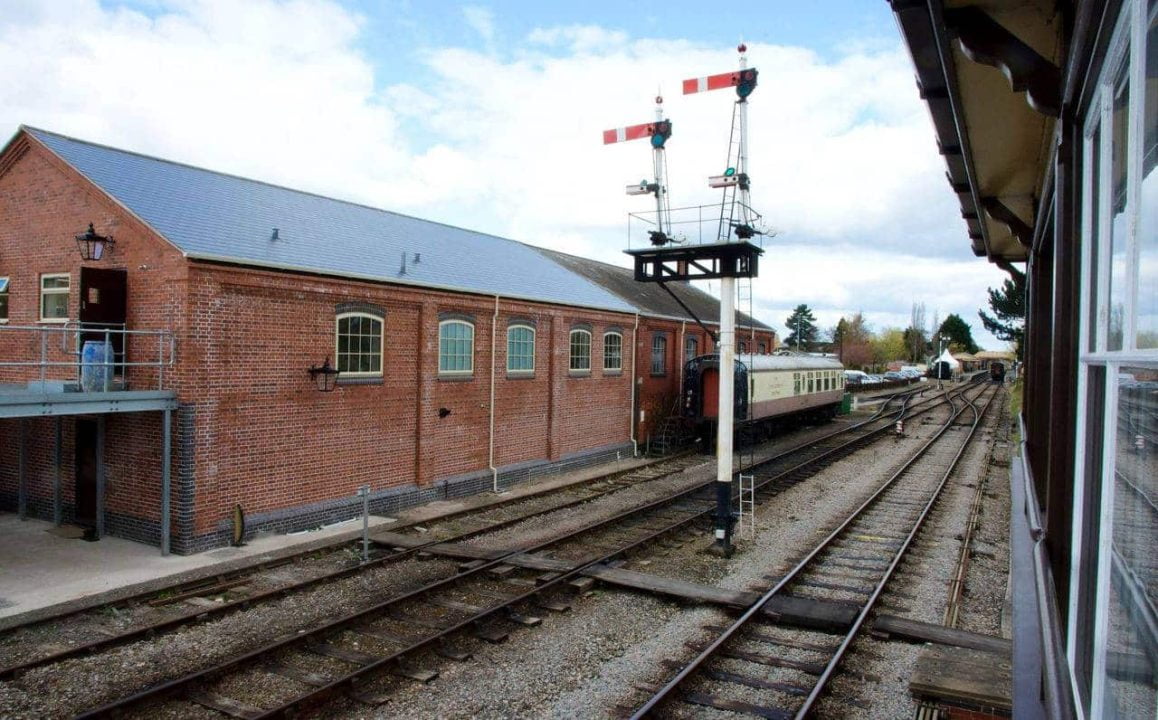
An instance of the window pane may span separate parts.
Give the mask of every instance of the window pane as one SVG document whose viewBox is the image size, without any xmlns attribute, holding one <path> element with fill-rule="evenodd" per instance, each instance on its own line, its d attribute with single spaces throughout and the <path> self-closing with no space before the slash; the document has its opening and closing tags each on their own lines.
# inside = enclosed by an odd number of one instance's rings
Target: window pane
<svg viewBox="0 0 1158 720">
<path fill-rule="evenodd" d="M 60 319 L 68 317 L 68 294 L 49 294 L 42 296 L 42 311 L 41 316 L 46 319 Z"/>
<path fill-rule="evenodd" d="M 1154 170 L 1158 162 L 1158 15 L 1151 17 L 1147 34 L 1143 128 L 1143 153 L 1140 209 L 1138 216 L 1139 265 L 1137 311 L 1137 347 L 1141 349 L 1158 348 L 1158 173 Z"/>
<path fill-rule="evenodd" d="M 664 374 L 666 371 L 666 336 L 658 335 L 653 337 L 652 353 L 651 360 L 651 374 Z"/>
<path fill-rule="evenodd" d="M 1124 63 L 1115 80 L 1115 92 L 1112 109 L 1111 168 L 1110 202 L 1111 206 L 1111 245 L 1109 303 L 1110 315 L 1107 350 L 1119 350 L 1123 348 L 1123 335 L 1125 324 L 1127 277 L 1128 194 L 1127 189 L 1129 105 L 1128 65 Z"/>
<path fill-rule="evenodd" d="M 348 316 L 337 319 L 337 370 L 347 373 L 381 374 L 382 366 L 382 336 L 383 326 L 380 320 L 365 316 Z"/>
<path fill-rule="evenodd" d="M 513 327 L 508 330 L 508 371 L 531 371 L 534 367 L 534 331 L 525 327 Z"/>
<path fill-rule="evenodd" d="M 1158 604 L 1158 568 L 1152 560 L 1158 542 L 1158 368 L 1123 367 L 1118 376 L 1117 430 L 1113 472 L 1114 494 L 1111 551 L 1109 614 L 1106 665 L 1106 717 L 1154 718 L 1158 713 L 1157 686 L 1153 673 L 1137 673 L 1138 663 L 1155 663 L 1155 608 Z"/>
<path fill-rule="evenodd" d="M 70 278 L 67 276 L 62 276 L 58 277 L 42 277 L 42 288 L 46 290 L 57 289 L 62 289 L 67 290 L 70 285 Z"/>
<path fill-rule="evenodd" d="M 590 334 L 585 331 L 578 331 L 571 331 L 570 340 L 570 370 L 590 370 Z"/>
<path fill-rule="evenodd" d="M 614 333 L 609 333 L 604 336 L 604 370 L 618 370 L 622 369 L 622 336 Z"/>
<path fill-rule="evenodd" d="M 694 337 L 688 337 L 685 341 L 685 361 L 695 358 L 698 354 L 698 338 Z"/>
<path fill-rule="evenodd" d="M 1090 208 L 1089 228 L 1090 238 L 1089 246 L 1090 260 L 1090 285 L 1085 296 L 1089 304 L 1087 316 L 1088 328 L 1087 349 L 1091 352 L 1096 351 L 1098 334 L 1098 294 L 1095 289 L 1099 281 L 1099 249 L 1101 245 L 1100 228 L 1100 203 L 1103 189 L 1100 180 L 1102 137 L 1100 124 L 1091 136 L 1091 158 L 1089 170 Z"/>
</svg>

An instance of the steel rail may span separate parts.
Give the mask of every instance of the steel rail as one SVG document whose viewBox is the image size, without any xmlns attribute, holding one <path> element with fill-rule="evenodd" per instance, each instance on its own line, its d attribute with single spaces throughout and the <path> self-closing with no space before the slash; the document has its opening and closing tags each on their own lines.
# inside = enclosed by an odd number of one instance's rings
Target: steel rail
<svg viewBox="0 0 1158 720">
<path fill-rule="evenodd" d="M 144 700 L 170 694 L 197 681 L 216 675 L 268 653 L 332 632 L 418 596 L 458 582 L 504 563 L 516 555 L 540 551 L 552 545 L 572 541 L 581 534 L 594 531 L 633 516 L 640 516 L 664 506 L 674 505 L 685 500 L 694 500 L 694 495 L 713 485 L 711 480 L 662 498 L 628 509 L 607 519 L 589 524 L 564 537 L 551 539 L 529 547 L 521 547 L 460 573 L 325 623 L 304 633 L 284 636 L 262 646 L 205 669 L 158 684 L 81 714 L 78 718 L 104 717 Z M 714 512 L 714 505 L 705 501 L 705 507 L 639 540 L 577 566 L 560 577 L 486 611 L 481 617 L 485 617 L 540 593 L 598 563 L 622 554 L 659 536 L 708 516 Z M 885 424 L 861 437 L 825 452 L 771 478 L 767 482 L 815 463 L 839 450 L 863 441 L 867 437 L 887 430 L 890 425 Z M 390 656 L 388 661 L 396 661 L 403 655 L 430 644 L 461 628 L 461 624 L 443 633 L 423 640 L 416 646 Z M 875 415 L 876 420 L 870 419 L 821 438 L 816 443 L 858 429 L 880 419 Z M 340 685 L 364 674 L 360 669 L 354 675 L 336 680 L 326 688 Z M 766 464 L 789 455 L 794 451 L 787 451 L 762 462 Z M 463 622 L 468 625 L 477 622 L 478 617 Z M 904 415 L 907 408 L 903 406 L 899 414 Z M 904 397 L 905 406 L 911 397 Z M 448 541 L 442 540 L 432 544 L 441 544 Z"/>
<path fill-rule="evenodd" d="M 101 637 L 48 654 L 0 667 L 0 680 L 10 679 L 25 671 L 67 659 L 118 646 L 204 620 L 208 616 L 215 616 L 238 610 L 244 610 L 256 604 L 306 590 L 319 585 L 356 575 L 368 569 L 404 560 L 415 555 L 436 544 L 461 541 L 517 524 L 531 518 L 585 503 L 629 486 L 620 485 L 547 508 L 525 513 L 478 528 L 370 559 L 366 562 L 343 567 L 285 585 L 199 609 L 192 613 L 147 624 L 114 635 Z M 321 550 L 337 554 L 361 541 L 335 543 L 327 548 L 314 548 L 246 568 L 220 574 L 208 583 L 202 579 L 119 599 L 107 605 L 100 605 L 6 629 L 4 633 L 9 634 L 25 628 L 61 621 L 107 606 L 122 607 L 159 597 L 168 592 L 206 594 L 224 583 L 235 584 L 238 579 L 287 565 Z M 684 459 L 682 455 L 666 460 L 606 475 L 565 488 L 559 488 L 560 492 L 631 474 L 645 467 L 656 467 L 670 461 Z M 686 465 L 650 478 L 648 482 L 682 471 Z M 555 494 L 549 492 L 511 500 L 517 502 Z M 437 519 L 441 520 L 460 516 L 470 511 L 461 511 Z M 401 530 L 411 525 L 405 525 L 390 530 Z"/>
<path fill-rule="evenodd" d="M 947 432 L 962 410 L 955 410 L 939 432 L 927 443 L 900 469 L 836 529 L 823 540 L 783 578 L 751 605 L 741 616 L 702 651 L 630 717 L 635 720 L 646 717 L 671 695 L 684 681 L 692 675 L 748 622 L 761 611 L 766 604 L 796 577 L 850 525 L 863 511 L 877 500 L 908 468 L 927 452 L 938 439 Z M 855 626 L 858 630 L 863 620 L 859 617 Z M 890 577 L 897 560 L 889 568 Z M 953 391 L 946 391 L 945 396 L 949 399 Z M 826 668 L 825 678 L 831 674 L 831 670 Z M 872 597 L 873 603 L 879 593 L 879 589 Z M 843 643 L 839 654 L 843 656 Z M 964 389 L 958 391 L 963 395 Z"/>
</svg>

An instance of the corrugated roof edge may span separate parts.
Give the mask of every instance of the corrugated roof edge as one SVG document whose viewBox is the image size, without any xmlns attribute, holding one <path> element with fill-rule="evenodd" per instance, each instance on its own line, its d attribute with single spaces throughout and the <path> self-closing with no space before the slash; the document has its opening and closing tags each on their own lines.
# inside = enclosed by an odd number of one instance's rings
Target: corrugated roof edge
<svg viewBox="0 0 1158 720">
<path fill-rule="evenodd" d="M 596 264 L 619 270 L 627 270 L 627 268 L 555 250 L 522 243 L 562 266 L 551 254 L 557 254 L 589 263 Z M 639 315 L 659 319 L 678 321 L 695 320 L 689 316 L 674 316 L 648 312 L 642 309 L 628 298 L 623 297 L 610 288 L 604 288 L 609 292 L 615 294 L 633 305 Z M 737 316 L 750 320 L 751 324 L 744 325 L 744 327 L 775 332 L 774 328 L 759 320 L 736 309 Z M 713 301 L 719 303 L 716 299 L 698 288 L 688 285 L 690 290 L 710 297 Z M 701 318 L 699 319 L 707 324 L 719 325 L 719 319 Z"/>
<path fill-rule="evenodd" d="M 5 152 L 23 132 L 36 141 L 38 145 L 78 173 L 125 212 L 175 249 L 188 259 L 309 274 L 320 276 L 354 279 L 386 285 L 398 285 L 474 295 L 482 297 L 496 297 L 626 314 L 632 313 L 619 308 L 565 302 L 530 296 L 483 292 L 452 286 L 384 278 L 380 276 L 341 272 L 310 267 L 258 262 L 242 257 L 191 253 L 183 250 L 66 159 L 62 157 L 37 137 L 38 133 L 133 156 L 262 185 L 280 190 L 384 213 L 521 245 L 537 250 L 536 246 L 500 236 L 396 212 L 360 203 L 292 188 L 238 175 L 211 170 L 206 168 L 94 142 L 22 124 L 0 152 Z M 585 282 L 592 283 L 588 278 L 582 278 Z M 634 314 L 641 314 L 637 307 Z"/>
</svg>

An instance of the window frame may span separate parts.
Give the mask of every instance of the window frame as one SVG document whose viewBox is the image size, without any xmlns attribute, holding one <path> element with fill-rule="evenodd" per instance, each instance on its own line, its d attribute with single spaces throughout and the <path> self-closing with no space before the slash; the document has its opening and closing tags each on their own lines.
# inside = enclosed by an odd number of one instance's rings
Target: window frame
<svg viewBox="0 0 1158 720">
<path fill-rule="evenodd" d="M 592 372 L 591 361 L 593 338 L 592 330 L 585 328 L 574 328 L 569 331 L 569 361 L 568 370 L 571 375 L 588 375 Z M 576 336 L 586 336 L 585 354 L 576 354 Z M 575 365 L 577 360 L 585 360 L 585 367 Z M 582 342 L 579 347 L 584 347 Z"/>
<path fill-rule="evenodd" d="M 346 379 L 363 379 L 384 377 L 385 365 L 384 341 L 385 337 L 385 320 L 383 316 L 363 311 L 347 311 L 336 314 L 334 321 L 334 367 L 339 370 L 339 381 Z M 379 369 L 375 371 L 357 371 L 342 369 L 342 354 L 339 350 L 341 334 L 340 326 L 342 321 L 355 317 L 365 318 L 379 325 L 377 354 Z M 363 355 L 359 349 L 358 356 Z"/>
<path fill-rule="evenodd" d="M 616 331 L 608 331 L 603 334 L 603 371 L 607 374 L 620 374 L 623 370 L 623 333 Z M 608 365 L 608 339 L 613 337 L 618 340 L 618 354 L 616 359 L 618 364 L 615 366 Z"/>
<path fill-rule="evenodd" d="M 7 324 L 9 321 L 10 307 L 10 294 L 11 276 L 0 276 L 0 304 L 0 324 Z"/>
<path fill-rule="evenodd" d="M 474 372 L 475 330 L 475 325 L 472 321 L 457 317 L 441 319 L 438 325 L 438 377 L 463 378 L 472 377 Z M 444 329 L 453 325 L 460 325 L 469 329 L 469 336 L 467 352 L 465 354 L 469 367 L 465 369 L 444 369 L 444 360 L 452 356 L 447 354 L 445 344 L 447 339 L 444 335 Z M 457 354 L 452 357 L 462 357 Z"/>
<path fill-rule="evenodd" d="M 699 337 L 694 335 L 685 337 L 685 346 L 684 350 L 685 358 L 685 363 L 699 356 Z"/>
<path fill-rule="evenodd" d="M 39 295 L 38 311 L 39 323 L 56 323 L 63 324 L 69 322 L 69 316 L 71 301 L 71 273 L 46 273 L 40 274 L 39 286 L 40 290 Z M 61 318 L 49 318 L 44 316 L 45 301 L 48 295 L 65 295 L 65 316 Z M 58 288 L 46 289 L 44 285 L 46 280 L 64 278 L 68 280 L 68 287 L 63 289 Z"/>
<path fill-rule="evenodd" d="M 652 340 L 650 358 L 650 371 L 651 376 L 656 377 L 666 376 L 668 372 L 667 365 L 667 333 L 663 332 L 657 332 L 652 334 Z M 659 353 L 658 359 L 659 363 L 657 371 L 657 349 Z"/>
<path fill-rule="evenodd" d="M 1158 348 L 1139 349 L 1137 334 L 1139 309 L 1143 156 L 1145 152 L 1146 55 L 1149 27 L 1158 15 L 1158 3 L 1151 0 L 1123 0 L 1103 63 L 1099 69 L 1091 99 L 1083 115 L 1080 175 L 1080 264 L 1077 395 L 1086 410 L 1076 414 L 1073 483 L 1073 502 L 1068 620 L 1066 632 L 1066 659 L 1075 682 L 1075 700 L 1089 718 L 1103 715 L 1112 697 L 1107 686 L 1111 617 L 1112 548 L 1115 531 L 1115 482 L 1103 482 L 1094 508 L 1084 502 L 1087 473 L 1098 472 L 1103 479 L 1115 477 L 1119 464 L 1120 375 L 1127 367 L 1158 371 Z M 1110 349 L 1114 196 L 1112 159 L 1115 148 L 1114 106 L 1123 76 L 1129 96 L 1126 112 L 1125 166 L 1126 182 L 1124 206 L 1126 275 L 1121 349 Z M 1088 601 L 1091 607 L 1079 606 L 1084 584 L 1090 581 L 1082 567 L 1096 571 Z M 1092 648 L 1076 646 L 1084 637 L 1078 630 L 1078 624 L 1092 624 Z M 1083 534 L 1091 524 L 1096 525 L 1099 541 L 1093 548 L 1085 544 Z M 1089 698 L 1076 692 L 1088 672 Z M 1079 678 L 1079 653 L 1091 653 Z M 1091 415 L 1090 397 L 1096 397 L 1100 405 Z M 1101 425 L 1091 427 L 1092 417 L 1099 417 Z"/>
<path fill-rule="evenodd" d="M 520 322 L 509 325 L 507 329 L 507 347 L 506 370 L 508 375 L 519 376 L 533 375 L 535 371 L 535 361 L 537 334 L 535 328 L 527 323 Z M 525 355 L 516 355 L 512 353 L 512 342 L 526 343 L 523 341 L 515 341 L 512 336 L 515 331 L 525 331 L 530 332 L 530 351 L 529 355 L 530 367 L 512 368 L 511 361 L 513 357 L 528 357 Z"/>
</svg>

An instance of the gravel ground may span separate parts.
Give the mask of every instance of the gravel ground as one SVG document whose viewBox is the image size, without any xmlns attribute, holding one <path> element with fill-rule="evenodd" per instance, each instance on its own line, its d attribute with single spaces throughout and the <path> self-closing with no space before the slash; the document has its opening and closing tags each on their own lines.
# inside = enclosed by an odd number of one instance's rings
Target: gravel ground
<svg viewBox="0 0 1158 720">
<path fill-rule="evenodd" d="M 336 717 L 462 717 L 593 718 L 623 715 L 617 705 L 632 706 L 643 699 L 643 694 L 629 692 L 636 683 L 658 683 L 671 672 L 656 664 L 656 658 L 689 659 L 692 652 L 685 643 L 711 637 L 702 626 L 726 622 L 728 614 L 715 608 L 689 607 L 643 594 L 603 588 L 576 603 L 573 613 L 546 615 L 542 627 L 515 632 L 505 645 L 483 646 L 475 660 L 461 665 L 442 662 L 442 676 L 429 686 L 399 681 L 389 702 L 376 708 L 352 703 L 334 711 Z M 706 535 L 682 548 L 659 548 L 631 560 L 625 568 L 734 588 L 769 585 L 764 576 L 772 569 L 786 570 L 826 527 L 856 507 L 900 461 L 936 426 L 917 422 L 906 439 L 890 440 L 834 464 L 818 475 L 784 492 L 757 510 L 757 537 L 740 539 L 733 560 L 726 562 L 699 551 L 711 541 Z M 826 489 L 835 484 L 842 489 L 838 494 Z"/>
<path fill-rule="evenodd" d="M 494 645 L 470 637 L 455 641 L 456 647 L 472 652 L 475 658 L 462 664 L 434 656 L 414 658 L 414 665 L 439 671 L 441 676 L 429 685 L 395 677 L 379 678 L 360 688 L 365 693 L 388 693 L 390 701 L 377 707 L 344 699 L 326 710 L 327 717 L 604 717 L 618 715 L 645 696 L 630 689 L 637 683 L 657 683 L 672 672 L 657 664 L 656 658 L 687 659 L 693 652 L 685 643 L 710 636 L 702 626 L 723 623 L 728 615 L 719 609 L 687 606 L 643 594 L 601 588 L 575 601 L 572 613 L 541 612 L 543 624 L 529 630 L 512 625 L 508 642 Z M 61 717 L 166 678 L 203 667 L 219 658 L 383 598 L 447 573 L 454 564 L 444 560 L 399 563 L 331 586 L 168 635 L 143 647 L 132 646 L 30 672 L 14 682 L 0 683 L 0 718 Z M 858 505 L 938 423 L 916 421 L 907 428 L 908 438 L 886 440 L 841 461 L 763 504 L 757 512 L 757 536 L 738 538 L 736 555 L 728 563 L 700 551 L 711 542 L 707 534 L 676 548 L 658 544 L 629 561 L 630 569 L 738 589 L 769 586 L 772 576 L 786 571 L 829 527 Z M 714 475 L 714 465 L 706 457 L 704 462 L 675 475 L 474 539 L 477 545 L 499 548 L 526 546 L 669 492 L 670 488 L 690 486 Z M 900 655 L 908 645 L 868 641 L 863 660 L 883 666 L 883 672 L 861 670 L 873 678 L 869 688 L 852 676 L 840 680 L 849 687 L 834 694 L 843 710 L 832 717 L 902 717 L 865 713 L 881 687 L 903 681 L 899 694 L 908 699 Z M 257 669 L 230 680 L 230 694 L 256 702 L 283 680 Z M 837 429 L 841 423 L 865 419 L 863 412 L 854 418 L 781 437 L 756 452 L 757 460 Z M 143 709 L 146 717 L 209 717 L 215 714 L 181 703 L 167 703 Z M 926 606 L 910 586 L 894 604 Z M 909 576 L 932 575 L 930 561 L 923 560 L 908 571 Z M 986 499 L 986 512 L 999 517 L 1000 511 L 1000 496 Z M 692 716 L 725 715 L 705 708 L 694 708 Z M 318 657 L 317 671 L 337 661 Z M 996 531 L 993 544 L 1004 547 L 1004 536 Z M 947 541 L 931 549 L 951 554 Z M 406 629 L 382 627 L 399 635 Z M 939 580 L 943 606 L 945 585 Z"/>
<path fill-rule="evenodd" d="M 31 670 L 16 680 L 0 683 L 0 708 L 5 719 L 66 717 L 169 678 L 198 670 L 230 655 L 319 623 L 320 619 L 338 616 L 453 572 L 454 563 L 444 560 L 398 563 L 313 590 L 292 595 L 284 599 L 200 625 L 189 626 L 151 642 L 131 644 L 89 657 L 72 659 L 50 666 Z"/>
</svg>

